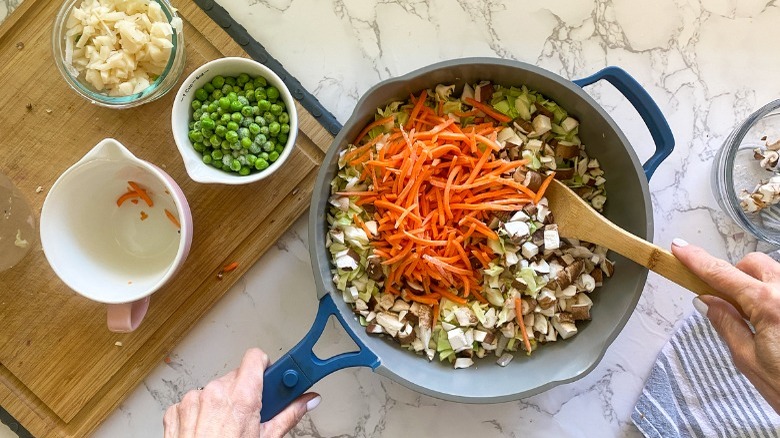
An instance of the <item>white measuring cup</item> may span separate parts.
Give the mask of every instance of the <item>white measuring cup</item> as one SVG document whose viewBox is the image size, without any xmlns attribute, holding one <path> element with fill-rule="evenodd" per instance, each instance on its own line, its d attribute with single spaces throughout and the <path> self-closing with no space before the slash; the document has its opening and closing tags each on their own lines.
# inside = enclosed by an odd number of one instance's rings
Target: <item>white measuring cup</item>
<svg viewBox="0 0 780 438">
<path fill-rule="evenodd" d="M 53 270 L 67 286 L 82 296 L 107 305 L 107 322 L 109 330 L 117 332 L 131 332 L 139 326 L 147 311 L 151 294 L 166 284 L 183 264 L 191 246 L 193 225 L 190 210 L 185 196 L 175 181 L 157 166 L 136 157 L 115 139 L 105 139 L 61 175 L 49 191 L 41 212 L 40 227 L 41 242 L 46 257 Z M 134 192 L 130 182 L 143 190 Z"/>
</svg>

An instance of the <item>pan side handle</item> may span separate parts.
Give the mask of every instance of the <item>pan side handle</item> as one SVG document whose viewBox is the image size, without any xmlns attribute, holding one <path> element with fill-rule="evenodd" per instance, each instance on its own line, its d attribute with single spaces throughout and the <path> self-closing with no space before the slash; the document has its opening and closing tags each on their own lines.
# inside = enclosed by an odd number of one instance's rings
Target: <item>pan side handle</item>
<svg viewBox="0 0 780 438">
<path fill-rule="evenodd" d="M 324 360 L 317 357 L 313 352 L 313 348 L 321 336 L 328 320 L 331 315 L 336 316 L 342 326 L 346 327 L 346 322 L 333 301 L 329 293 L 321 299 L 315 320 L 310 330 L 304 338 L 287 353 L 269 367 L 264 374 L 261 416 L 261 422 L 270 420 L 322 378 L 343 368 L 363 366 L 375 369 L 380 363 L 379 357 L 369 350 L 357 336 L 348 329 L 347 332 L 358 347 L 359 351 L 343 353 Z"/>
<path fill-rule="evenodd" d="M 674 149 L 675 141 L 668 123 L 660 109 L 648 92 L 630 75 L 625 71 L 615 66 L 609 66 L 590 76 L 572 81 L 580 87 L 585 87 L 603 79 L 612 84 L 617 90 L 621 92 L 634 107 L 642 118 L 648 129 L 656 145 L 656 151 L 642 166 L 649 181 L 658 165 L 668 157 Z"/>
</svg>

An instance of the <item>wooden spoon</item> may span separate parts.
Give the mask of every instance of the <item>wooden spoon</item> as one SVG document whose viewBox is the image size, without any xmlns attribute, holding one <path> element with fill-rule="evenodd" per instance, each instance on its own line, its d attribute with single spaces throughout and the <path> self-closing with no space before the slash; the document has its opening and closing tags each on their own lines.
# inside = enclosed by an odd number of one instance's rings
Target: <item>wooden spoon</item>
<svg viewBox="0 0 780 438">
<path fill-rule="evenodd" d="M 651 270 L 699 295 L 706 294 L 717 296 L 735 304 L 732 299 L 725 297 L 694 274 L 677 259 L 673 254 L 622 229 L 597 212 L 586 202 L 570 189 L 558 180 L 553 180 L 545 193 L 547 198 L 561 237 L 573 238 L 603 246 Z"/>
</svg>

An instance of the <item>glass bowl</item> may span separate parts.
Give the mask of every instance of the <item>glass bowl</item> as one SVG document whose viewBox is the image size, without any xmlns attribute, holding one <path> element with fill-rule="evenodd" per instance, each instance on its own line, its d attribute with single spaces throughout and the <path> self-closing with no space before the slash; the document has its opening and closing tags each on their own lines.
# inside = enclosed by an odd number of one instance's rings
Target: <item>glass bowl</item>
<svg viewBox="0 0 780 438">
<path fill-rule="evenodd" d="M 780 98 L 765 105 L 753 113 L 732 131 L 716 155 L 712 171 L 713 193 L 723 211 L 733 219 L 739 226 L 759 240 L 775 245 L 780 245 L 780 204 L 771 205 L 755 213 L 747 213 L 740 204 L 740 195 L 743 191 L 752 192 L 759 183 L 768 181 L 771 176 L 780 175 L 780 166 L 774 171 L 766 170 L 754 156 L 754 148 L 766 149 L 767 144 L 780 141 Z"/>
<path fill-rule="evenodd" d="M 67 20 L 76 4 L 81 4 L 83 0 L 66 0 L 61 7 L 55 19 L 52 35 L 52 43 L 54 59 L 58 69 L 70 87 L 82 97 L 92 103 L 101 106 L 112 108 L 121 109 L 133 107 L 156 100 L 172 89 L 183 72 L 185 64 L 185 48 L 183 30 L 183 24 L 177 14 L 175 9 L 168 0 L 150 0 L 157 2 L 173 28 L 171 56 L 162 74 L 153 81 L 150 86 L 138 93 L 126 96 L 110 96 L 105 92 L 98 91 L 84 79 L 84 74 L 79 74 L 66 60 L 66 46 L 65 37 Z"/>
</svg>

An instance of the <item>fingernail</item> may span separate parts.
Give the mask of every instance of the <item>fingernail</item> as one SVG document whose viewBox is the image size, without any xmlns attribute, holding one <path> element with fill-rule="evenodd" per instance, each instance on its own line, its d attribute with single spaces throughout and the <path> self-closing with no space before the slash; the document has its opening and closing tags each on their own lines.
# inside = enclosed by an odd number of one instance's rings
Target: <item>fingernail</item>
<svg viewBox="0 0 780 438">
<path fill-rule="evenodd" d="M 688 242 L 680 238 L 674 238 L 672 242 L 673 245 L 679 247 L 684 247 L 688 245 Z"/>
<path fill-rule="evenodd" d="M 306 403 L 306 408 L 307 412 L 309 412 L 313 410 L 320 404 L 321 400 L 321 395 L 320 397 L 319 395 L 314 398 L 310 400 Z"/>
<path fill-rule="evenodd" d="M 694 307 L 700 314 L 706 318 L 707 317 L 708 309 L 708 305 L 702 301 L 699 297 L 694 297 L 692 303 Z"/>
</svg>

